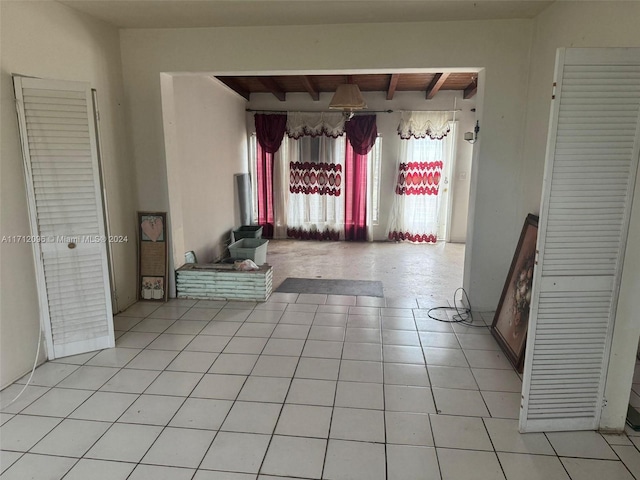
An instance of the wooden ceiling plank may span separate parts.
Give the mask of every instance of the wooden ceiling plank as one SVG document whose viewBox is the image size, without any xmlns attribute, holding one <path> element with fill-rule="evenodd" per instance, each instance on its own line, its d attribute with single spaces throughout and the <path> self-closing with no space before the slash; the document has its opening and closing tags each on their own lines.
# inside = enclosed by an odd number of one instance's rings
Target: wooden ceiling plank
<svg viewBox="0 0 640 480">
<path fill-rule="evenodd" d="M 234 77 L 215 77 L 220 81 L 226 85 L 238 94 L 244 98 L 248 101 L 250 100 L 250 91 L 244 88 L 238 80 Z"/>
<path fill-rule="evenodd" d="M 437 93 L 446 81 L 450 74 L 451 73 L 437 73 L 434 77 L 426 91 L 426 99 L 429 100 L 433 98 Z"/>
<path fill-rule="evenodd" d="M 392 74 L 390 77 L 389 84 L 387 90 L 387 95 L 386 99 L 388 100 L 392 100 L 394 96 L 400 76 L 400 74 Z"/>
<path fill-rule="evenodd" d="M 310 96 L 315 101 L 319 101 L 319 92 L 315 86 L 310 76 L 304 75 L 300 77 L 300 80 Z"/>
<path fill-rule="evenodd" d="M 469 99 L 473 97 L 477 92 L 477 83 L 475 79 L 464 89 L 463 98 L 464 99 Z"/>
<path fill-rule="evenodd" d="M 286 100 L 286 92 L 281 88 L 273 77 L 269 76 L 260 76 L 259 80 L 277 99 L 283 102 Z"/>
</svg>

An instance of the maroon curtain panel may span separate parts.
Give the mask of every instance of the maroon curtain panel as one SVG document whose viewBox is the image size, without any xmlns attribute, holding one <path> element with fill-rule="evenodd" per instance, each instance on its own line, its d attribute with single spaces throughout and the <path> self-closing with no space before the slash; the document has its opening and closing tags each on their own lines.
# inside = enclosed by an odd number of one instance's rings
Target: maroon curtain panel
<svg viewBox="0 0 640 480">
<path fill-rule="evenodd" d="M 345 128 L 348 141 L 346 147 L 345 170 L 345 240 L 358 241 L 367 241 L 366 214 L 367 190 L 367 175 L 368 155 L 377 138 L 376 115 L 363 115 L 354 117 L 346 123 Z"/>
<path fill-rule="evenodd" d="M 263 237 L 272 238 L 274 231 L 273 188 L 273 171 L 274 155 L 280 147 L 285 133 L 287 116 L 283 114 L 255 114 L 255 122 L 257 141 L 257 190 L 258 224 L 263 227 Z"/>
</svg>

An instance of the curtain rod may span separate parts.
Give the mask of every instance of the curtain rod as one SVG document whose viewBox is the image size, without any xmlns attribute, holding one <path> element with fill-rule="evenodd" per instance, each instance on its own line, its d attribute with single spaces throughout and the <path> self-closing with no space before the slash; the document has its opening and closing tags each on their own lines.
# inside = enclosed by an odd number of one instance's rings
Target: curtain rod
<svg viewBox="0 0 640 480">
<path fill-rule="evenodd" d="M 290 113 L 344 113 L 340 110 L 292 110 L 288 111 L 284 110 L 272 110 L 250 109 L 248 108 L 244 110 L 247 112 L 262 113 L 279 113 L 283 114 Z M 364 111 L 353 112 L 354 114 L 363 113 L 393 113 L 393 110 L 368 110 Z"/>
<path fill-rule="evenodd" d="M 283 114 L 288 113 L 342 113 L 338 110 L 293 110 L 289 111 L 281 110 L 270 110 L 252 109 L 248 108 L 244 110 L 247 112 L 260 113 L 279 113 Z M 368 110 L 353 112 L 355 114 L 380 113 L 408 112 L 450 112 L 455 113 L 463 110 L 461 109 L 433 110 L 393 110 L 389 109 L 387 110 Z"/>
</svg>

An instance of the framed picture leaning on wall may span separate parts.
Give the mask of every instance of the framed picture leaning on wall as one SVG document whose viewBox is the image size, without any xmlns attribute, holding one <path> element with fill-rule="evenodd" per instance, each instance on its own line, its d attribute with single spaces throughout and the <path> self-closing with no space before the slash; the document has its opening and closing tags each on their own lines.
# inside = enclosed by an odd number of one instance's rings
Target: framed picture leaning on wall
<svg viewBox="0 0 640 480">
<path fill-rule="evenodd" d="M 168 294 L 168 251 L 166 229 L 166 212 L 138 212 L 138 299 L 166 301 Z"/>
<path fill-rule="evenodd" d="M 511 362 L 518 372 L 522 372 L 530 307 L 533 273 L 535 264 L 538 221 L 538 217 L 530 213 L 525 220 L 516 249 L 491 328 L 492 333 Z"/>
</svg>

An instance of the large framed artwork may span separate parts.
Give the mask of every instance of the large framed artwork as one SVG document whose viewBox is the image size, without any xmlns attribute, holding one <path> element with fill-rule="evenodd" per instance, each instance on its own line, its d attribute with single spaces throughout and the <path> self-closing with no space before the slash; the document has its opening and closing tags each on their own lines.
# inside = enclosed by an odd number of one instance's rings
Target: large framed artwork
<svg viewBox="0 0 640 480">
<path fill-rule="evenodd" d="M 538 222 L 538 217 L 529 213 L 524 223 L 519 240 L 493 321 L 491 331 L 509 359 L 518 372 L 522 372 L 524 361 L 524 354 L 529 316 L 533 275 L 535 263 Z"/>
<path fill-rule="evenodd" d="M 138 298 L 145 300 L 155 300 L 166 301 L 168 294 L 167 288 L 168 284 L 168 254 L 166 230 L 166 212 L 138 212 L 138 232 L 139 250 L 138 255 L 139 259 L 138 266 Z"/>
</svg>

